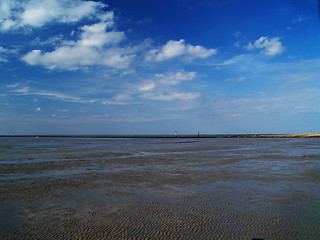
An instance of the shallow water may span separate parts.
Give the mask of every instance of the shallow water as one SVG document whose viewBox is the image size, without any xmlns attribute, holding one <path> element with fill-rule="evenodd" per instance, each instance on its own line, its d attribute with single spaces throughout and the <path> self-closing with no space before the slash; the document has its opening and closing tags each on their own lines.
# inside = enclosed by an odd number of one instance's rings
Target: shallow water
<svg viewBox="0 0 320 240">
<path fill-rule="evenodd" d="M 12 239 L 23 236 L 34 238 L 94 238 L 98 236 L 111 239 L 130 238 L 174 239 L 179 238 L 250 239 L 254 238 L 273 239 L 320 239 L 320 138 L 271 139 L 233 138 L 210 139 L 196 138 L 192 139 L 172 138 L 137 139 L 131 138 L 112 139 L 104 138 L 50 138 L 42 137 L 38 141 L 32 138 L 0 138 L 0 178 L 1 204 L 0 237 Z"/>
</svg>

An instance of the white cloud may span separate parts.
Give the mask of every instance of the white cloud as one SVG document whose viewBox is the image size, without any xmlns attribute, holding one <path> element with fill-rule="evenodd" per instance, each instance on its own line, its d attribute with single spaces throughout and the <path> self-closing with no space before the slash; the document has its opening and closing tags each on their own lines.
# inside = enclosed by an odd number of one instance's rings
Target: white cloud
<svg viewBox="0 0 320 240">
<path fill-rule="evenodd" d="M 21 28 L 26 26 L 33 27 L 41 27 L 52 22 L 69 23 L 76 22 L 82 19 L 94 16 L 98 10 L 106 6 L 104 4 L 92 1 L 70 0 L 32 0 L 18 1 L 2 0 L 0 7 L 0 30 L 5 31 Z"/>
<path fill-rule="evenodd" d="M 80 45 L 85 46 L 96 47 L 100 48 L 105 45 L 118 43 L 125 39 L 125 35 L 124 32 L 113 31 L 107 32 L 106 31 L 107 27 L 110 27 L 113 23 L 112 19 L 111 19 L 106 22 L 100 22 L 96 24 L 83 26 L 82 29 L 81 40 L 77 43 Z"/>
<path fill-rule="evenodd" d="M 12 20 L 10 19 L 5 19 L 7 20 L 3 20 L 1 23 L 1 27 L 0 30 L 5 31 L 7 31 L 15 26 L 16 23 Z"/>
<path fill-rule="evenodd" d="M 193 80 L 196 76 L 197 72 L 178 72 L 174 73 L 170 72 L 165 74 L 155 74 L 154 76 L 139 83 L 128 85 L 122 92 L 118 94 L 113 98 L 116 102 L 105 101 L 105 104 L 116 104 L 117 102 L 121 102 L 131 100 L 131 104 L 135 100 L 144 99 L 162 101 L 172 101 L 177 100 L 184 101 L 188 100 L 190 101 L 200 97 L 201 94 L 197 92 L 189 92 L 185 90 L 181 90 L 178 85 L 183 81 L 188 81 Z"/>
<path fill-rule="evenodd" d="M 15 88 L 19 86 L 19 83 L 16 83 L 12 84 L 6 85 L 7 88 Z"/>
<path fill-rule="evenodd" d="M 8 60 L 7 59 L 0 56 L 0 62 L 8 62 Z"/>
<path fill-rule="evenodd" d="M 196 72 L 189 72 L 185 73 L 181 72 L 176 72 L 178 73 L 157 74 L 155 74 L 153 78 L 146 81 L 141 84 L 137 86 L 138 91 L 145 92 L 151 91 L 154 90 L 161 91 L 159 90 L 167 87 L 165 86 L 170 86 L 177 85 L 181 83 L 181 81 L 187 81 L 192 80 L 196 77 Z"/>
<path fill-rule="evenodd" d="M 12 54 L 16 54 L 17 52 L 17 50 L 13 49 L 7 49 L 1 46 L 0 47 L 0 62 L 8 62 L 8 56 Z"/>
<path fill-rule="evenodd" d="M 232 72 L 236 72 L 239 74 L 255 74 L 265 72 L 271 70 L 267 68 L 267 63 L 266 63 L 264 58 L 262 55 L 254 54 L 244 54 L 242 55 L 238 55 L 229 59 L 228 59 L 221 63 L 217 64 L 216 65 L 216 66 L 221 67 L 226 67 L 232 71 Z"/>
<path fill-rule="evenodd" d="M 201 93 L 193 92 L 183 92 L 179 91 L 178 86 L 182 81 L 188 81 L 193 80 L 196 76 L 196 72 L 176 72 L 178 73 L 155 74 L 153 78 L 146 81 L 141 84 L 137 87 L 138 92 L 143 93 L 137 97 L 145 99 L 164 101 L 181 100 L 193 100 L 199 97 Z M 136 93 L 131 93 L 134 94 Z"/>
<path fill-rule="evenodd" d="M 193 46 L 184 42 L 186 41 L 182 39 L 178 41 L 171 40 L 169 41 L 163 46 L 159 49 L 150 50 L 147 55 L 146 58 L 147 61 L 163 61 L 177 57 L 183 56 L 184 57 L 188 60 L 192 60 L 198 58 L 206 58 L 217 53 L 217 49 L 207 49 L 201 46 Z"/>
<path fill-rule="evenodd" d="M 246 98 L 224 99 L 215 99 L 204 107 L 211 108 L 213 112 L 225 115 L 230 115 L 239 117 L 239 113 L 243 116 L 249 117 L 255 115 L 260 115 L 265 114 L 269 116 L 277 114 L 282 114 L 286 113 L 292 115 L 307 112 L 320 113 L 319 102 L 319 89 L 309 88 L 304 88 L 300 90 L 298 89 L 290 89 L 290 91 L 284 92 L 279 92 L 270 96 L 265 96 L 261 97 L 257 96 L 253 96 Z M 311 102 L 316 104 L 310 104 Z"/>
<path fill-rule="evenodd" d="M 233 36 L 237 38 L 238 38 L 242 36 L 243 36 L 242 32 L 238 31 L 234 33 Z"/>
<path fill-rule="evenodd" d="M 6 53 L 16 53 L 16 50 L 12 50 L 4 48 L 1 46 L 0 47 L 0 52 L 1 54 Z"/>
<path fill-rule="evenodd" d="M 30 88 L 28 87 L 21 87 L 23 88 L 18 88 L 13 91 L 14 92 L 28 95 L 30 92 Z"/>
<path fill-rule="evenodd" d="M 129 75 L 136 73 L 135 70 L 128 70 L 123 72 L 120 74 L 120 78 L 121 77 Z"/>
<path fill-rule="evenodd" d="M 44 53 L 40 50 L 34 50 L 25 55 L 22 59 L 30 65 L 42 65 L 49 69 L 63 69 L 74 70 L 78 69 L 83 66 L 103 65 L 115 68 L 124 68 L 128 67 L 134 55 L 129 55 L 120 48 L 108 49 L 103 50 L 102 52 L 97 49 L 92 48 L 87 46 L 79 46 L 71 47 L 67 46 L 65 47 L 61 47 L 52 52 Z"/>
<path fill-rule="evenodd" d="M 40 90 L 33 89 L 27 86 L 20 86 L 20 84 L 13 84 L 11 85 L 7 85 L 6 87 L 10 88 L 13 90 L 9 90 L 13 93 L 15 93 L 21 95 L 33 96 L 33 95 L 37 96 L 41 96 L 47 98 L 53 98 L 61 101 L 70 102 L 88 103 L 92 103 L 97 101 L 95 100 L 85 99 L 78 97 L 73 96 L 57 92 L 53 92 Z M 65 110 L 60 110 L 63 111 Z"/>
<path fill-rule="evenodd" d="M 157 94 L 159 93 L 154 94 L 148 93 L 141 96 L 143 98 L 145 98 L 153 100 L 169 101 L 176 100 L 193 100 L 199 97 L 200 95 L 200 93 L 192 92 L 185 92 L 187 93 L 181 92 L 171 92 L 173 93 L 163 94 Z"/>
<path fill-rule="evenodd" d="M 228 78 L 224 80 L 227 82 L 242 82 L 246 79 L 245 78 L 244 76 L 241 76 L 237 78 Z"/>
<path fill-rule="evenodd" d="M 279 37 L 271 38 L 270 41 L 268 37 L 263 37 L 263 36 L 254 42 L 255 43 L 249 42 L 249 43 L 245 48 L 249 50 L 258 49 L 262 49 L 261 53 L 267 56 L 273 57 L 274 56 L 282 53 L 284 50 L 285 49 L 281 42 L 279 41 Z"/>
<path fill-rule="evenodd" d="M 114 100 L 106 99 L 108 100 L 103 100 L 101 103 L 104 105 L 119 105 L 117 106 L 124 105 L 129 105 L 133 103 L 130 101 L 124 101 L 126 100 L 130 100 L 133 98 L 130 95 L 126 96 L 123 94 L 121 94 L 116 96 L 112 99 Z M 118 99 L 118 96 L 120 96 L 120 99 Z M 122 96 L 126 97 L 124 98 L 124 100 Z"/>
<path fill-rule="evenodd" d="M 238 117 L 242 117 L 244 115 L 240 113 L 235 113 L 231 115 L 233 116 L 231 117 L 236 117 L 234 118 Z"/>
<path fill-rule="evenodd" d="M 114 31 L 107 31 L 105 30 L 113 26 L 113 14 L 105 14 L 105 20 L 95 24 L 81 27 L 82 32 L 79 40 L 75 42 L 72 41 L 64 42 L 62 46 L 57 48 L 51 52 L 43 52 L 37 49 L 30 52 L 21 58 L 30 65 L 42 65 L 49 69 L 62 69 L 75 70 L 81 67 L 96 65 L 102 65 L 120 69 L 128 67 L 131 61 L 135 56 L 130 49 L 121 48 L 114 46 L 124 40 L 125 36 L 124 32 Z"/>
<path fill-rule="evenodd" d="M 166 75 L 162 74 L 156 74 L 155 77 L 161 83 L 168 85 L 176 85 L 180 83 L 181 81 L 185 81 L 192 80 L 195 78 L 196 74 L 196 72 L 192 72 L 184 73 L 179 72 L 175 73 L 171 73 Z"/>
<path fill-rule="evenodd" d="M 307 17 L 301 15 L 299 16 L 292 21 L 293 24 L 294 22 L 294 24 L 302 22 L 308 19 Z"/>
<path fill-rule="evenodd" d="M 41 111 L 41 108 L 39 107 L 34 110 L 36 111 Z"/>
<path fill-rule="evenodd" d="M 154 82 L 149 82 L 151 83 L 147 83 L 140 86 L 138 88 L 139 91 L 150 91 L 154 89 L 156 85 Z"/>
<path fill-rule="evenodd" d="M 12 3 L 12 1 L 4 0 L 0 2 L 0 15 L 4 17 L 9 17 L 10 15 L 10 3 Z"/>
<path fill-rule="evenodd" d="M 131 95 L 126 94 L 122 93 L 121 94 L 117 94 L 113 99 L 117 102 L 122 101 L 128 101 L 132 99 Z M 105 102 L 107 103 L 106 100 Z"/>
<path fill-rule="evenodd" d="M 39 46 L 40 45 L 53 45 L 57 46 L 59 43 L 63 41 L 63 39 L 61 38 L 63 38 L 62 34 L 54 36 L 48 38 L 48 39 L 44 41 L 40 40 L 40 38 L 38 37 L 35 39 L 33 41 L 34 44 Z"/>
</svg>

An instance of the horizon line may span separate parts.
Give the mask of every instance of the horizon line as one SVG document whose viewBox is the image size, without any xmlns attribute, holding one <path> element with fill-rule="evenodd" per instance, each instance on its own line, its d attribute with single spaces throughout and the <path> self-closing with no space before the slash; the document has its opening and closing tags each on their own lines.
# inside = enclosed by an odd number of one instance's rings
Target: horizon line
<svg viewBox="0 0 320 240">
<path fill-rule="evenodd" d="M 0 137 L 59 137 L 64 138 L 62 137 L 69 138 L 247 138 L 290 138 L 313 137 L 320 137 L 320 133 L 306 133 L 284 134 L 261 134 L 257 133 L 237 134 L 201 134 L 196 134 L 139 134 L 65 134 L 67 135 L 61 134 L 38 134 L 40 135 L 34 134 L 6 134 L 0 135 Z"/>
</svg>

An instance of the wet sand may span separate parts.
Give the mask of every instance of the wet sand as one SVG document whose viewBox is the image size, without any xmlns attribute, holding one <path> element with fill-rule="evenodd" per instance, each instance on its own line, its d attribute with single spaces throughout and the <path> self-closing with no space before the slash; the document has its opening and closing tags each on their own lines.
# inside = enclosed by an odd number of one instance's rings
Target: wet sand
<svg viewBox="0 0 320 240">
<path fill-rule="evenodd" d="M 24 154 L 26 161 L 19 164 L 12 164 L 13 156 L 4 159 L 1 165 L 0 198 L 1 205 L 0 239 L 197 239 L 320 239 L 320 212 L 319 181 L 320 142 L 316 139 L 306 140 L 264 139 L 232 139 L 196 140 L 180 140 L 154 140 L 153 145 L 143 145 L 138 142 L 137 147 L 115 150 L 111 152 L 103 147 L 95 147 L 93 151 L 64 150 L 54 149 L 46 158 L 46 149 L 40 147 L 33 150 L 32 145 Z M 34 150 L 39 158 L 34 159 Z M 79 142 L 80 149 L 84 143 Z"/>
</svg>

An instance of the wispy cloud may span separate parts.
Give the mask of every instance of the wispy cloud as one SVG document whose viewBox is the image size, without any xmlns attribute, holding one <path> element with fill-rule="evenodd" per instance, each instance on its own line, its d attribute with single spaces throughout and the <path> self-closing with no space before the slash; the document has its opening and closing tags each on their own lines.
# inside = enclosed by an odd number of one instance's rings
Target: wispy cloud
<svg viewBox="0 0 320 240">
<path fill-rule="evenodd" d="M 155 82 L 147 82 L 149 83 L 145 83 L 138 87 L 138 91 L 142 91 L 142 92 L 146 91 L 150 91 L 153 90 L 156 86 Z"/>
<path fill-rule="evenodd" d="M 258 74 L 262 72 L 268 71 L 271 70 L 266 67 L 268 63 L 263 59 L 264 57 L 258 54 L 240 54 L 242 55 L 237 55 L 220 63 L 216 63 L 215 66 L 221 69 L 223 67 L 227 67 L 229 71 L 236 72 L 239 74 Z"/>
<path fill-rule="evenodd" d="M 5 58 L 1 56 L 0 57 L 0 62 L 7 62 L 9 61 Z"/>
<path fill-rule="evenodd" d="M 118 93 L 114 96 L 112 101 L 105 101 L 105 104 L 116 104 L 127 103 L 129 104 L 141 102 L 147 102 L 147 100 L 160 101 L 189 101 L 194 100 L 200 97 L 201 95 L 199 92 L 189 91 L 179 86 L 182 82 L 186 81 L 190 81 L 195 79 L 197 74 L 196 72 L 191 72 L 177 71 L 179 72 L 159 73 L 155 74 L 151 77 L 132 84 L 128 84 Z"/>
<path fill-rule="evenodd" d="M 246 79 L 245 78 L 244 76 L 241 76 L 237 78 L 228 78 L 224 80 L 227 82 L 242 82 Z"/>
<path fill-rule="evenodd" d="M 66 109 L 57 109 L 58 112 L 68 112 L 68 110 Z"/>
<path fill-rule="evenodd" d="M 40 37 L 35 38 L 32 42 L 33 45 L 39 46 L 48 45 L 57 47 L 61 45 L 62 44 L 69 44 L 70 41 L 65 40 L 63 35 L 61 34 L 57 34 L 59 35 L 52 36 L 45 40 L 41 40 Z"/>
<path fill-rule="evenodd" d="M 180 83 L 182 81 L 186 81 L 193 80 L 196 76 L 196 72 L 191 72 L 185 73 L 181 72 L 177 72 L 177 73 L 162 74 L 156 74 L 155 77 L 159 82 L 168 85 L 176 85 Z"/>
<path fill-rule="evenodd" d="M 19 86 L 19 83 L 13 83 L 15 84 L 9 84 L 5 86 L 8 88 L 14 88 Z"/>
<path fill-rule="evenodd" d="M 0 62 L 7 62 L 9 61 L 8 58 L 10 55 L 14 55 L 18 53 L 18 50 L 16 49 L 8 49 L 1 46 L 0 47 Z"/>
<path fill-rule="evenodd" d="M 178 73 L 155 74 L 153 78 L 142 83 L 136 89 L 142 93 L 138 95 L 140 98 L 154 100 L 164 101 L 183 100 L 193 100 L 199 97 L 201 94 L 197 92 L 187 92 L 183 91 L 183 92 L 178 89 L 176 85 L 180 84 L 183 81 L 188 81 L 193 80 L 196 76 L 196 72 L 176 72 Z"/>
<path fill-rule="evenodd" d="M 164 101 L 181 100 L 193 100 L 199 97 L 200 97 L 201 94 L 196 92 L 173 92 L 165 94 L 157 93 L 152 93 L 148 92 L 150 93 L 145 93 L 140 96 L 143 98 L 147 98 L 147 99 Z"/>
<path fill-rule="evenodd" d="M 9 88 L 9 92 L 22 95 L 35 96 L 41 96 L 47 98 L 51 98 L 62 101 L 71 102 L 87 103 L 91 103 L 96 102 L 96 100 L 90 99 L 86 99 L 65 94 L 57 92 L 53 92 L 41 90 L 33 89 L 28 86 L 22 86 L 19 84 L 11 84 L 13 85 L 8 85 L 5 87 Z"/>
</svg>

